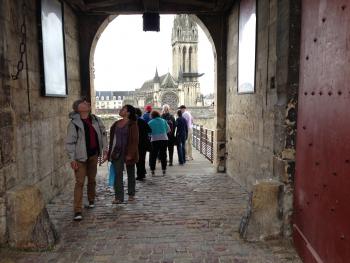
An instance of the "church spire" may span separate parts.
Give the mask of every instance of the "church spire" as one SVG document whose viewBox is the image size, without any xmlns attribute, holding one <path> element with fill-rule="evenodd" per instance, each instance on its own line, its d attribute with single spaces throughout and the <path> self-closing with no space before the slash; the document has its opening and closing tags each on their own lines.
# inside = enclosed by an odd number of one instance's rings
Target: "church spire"
<svg viewBox="0 0 350 263">
<path fill-rule="evenodd" d="M 157 68 L 156 66 L 156 70 L 155 75 L 153 79 L 154 82 L 160 82 L 160 79 L 158 73 Z"/>
</svg>

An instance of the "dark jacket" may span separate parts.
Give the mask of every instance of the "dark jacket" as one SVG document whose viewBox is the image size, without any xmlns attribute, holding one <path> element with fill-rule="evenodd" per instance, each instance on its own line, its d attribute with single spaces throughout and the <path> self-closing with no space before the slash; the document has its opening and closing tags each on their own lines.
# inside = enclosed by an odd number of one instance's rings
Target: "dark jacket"
<svg viewBox="0 0 350 263">
<path fill-rule="evenodd" d="M 138 126 L 136 121 L 129 120 L 128 127 L 128 137 L 125 156 L 130 156 L 133 158 L 132 159 L 128 161 L 124 160 L 127 165 L 131 165 L 137 163 L 139 158 L 138 146 L 139 140 L 139 133 Z M 120 120 L 117 120 L 111 127 L 110 132 L 110 136 L 108 156 L 108 160 L 110 160 L 113 143 L 113 140 L 115 136 L 115 131 L 117 124 Z"/>
<path fill-rule="evenodd" d="M 149 135 L 151 132 L 152 131 L 148 124 L 142 118 L 138 118 L 137 122 L 139 131 L 139 143 L 138 145 L 139 149 L 142 149 L 146 151 L 150 151 L 151 144 L 150 141 Z"/>
<path fill-rule="evenodd" d="M 166 120 L 170 128 L 170 132 L 166 135 L 168 135 L 168 144 L 174 144 L 176 139 L 175 136 L 175 125 L 176 125 L 174 116 L 169 113 L 163 113 L 161 117 Z"/>
<path fill-rule="evenodd" d="M 178 117 L 176 120 L 176 130 L 175 132 L 176 138 L 178 141 L 181 137 L 182 140 L 183 138 L 187 140 L 188 134 L 188 129 L 186 119 L 182 117 Z"/>
</svg>

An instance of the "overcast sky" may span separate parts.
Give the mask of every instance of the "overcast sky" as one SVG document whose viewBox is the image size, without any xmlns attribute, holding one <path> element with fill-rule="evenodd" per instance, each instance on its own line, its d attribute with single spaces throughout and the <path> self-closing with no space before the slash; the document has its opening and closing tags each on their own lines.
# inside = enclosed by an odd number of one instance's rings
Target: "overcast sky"
<svg viewBox="0 0 350 263">
<path fill-rule="evenodd" d="M 174 15 L 161 15 L 160 22 L 160 32 L 142 32 L 142 15 L 123 15 L 116 18 L 110 23 L 102 34 L 97 44 L 94 57 L 95 75 L 95 90 L 114 90 L 125 91 L 134 90 L 142 85 L 146 80 L 153 79 L 157 67 L 160 76 L 172 71 L 172 62 L 171 37 Z M 198 58 L 198 72 L 206 74 L 199 78 L 202 94 L 206 94 L 213 93 L 214 87 L 214 59 L 211 45 L 201 28 L 198 26 L 199 35 Z"/>
</svg>

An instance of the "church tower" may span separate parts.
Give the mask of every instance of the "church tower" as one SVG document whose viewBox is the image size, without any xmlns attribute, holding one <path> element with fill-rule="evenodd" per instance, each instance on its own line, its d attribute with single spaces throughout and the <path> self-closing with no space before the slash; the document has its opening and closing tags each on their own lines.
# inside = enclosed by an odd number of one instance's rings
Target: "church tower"
<svg viewBox="0 0 350 263">
<path fill-rule="evenodd" d="M 197 61 L 198 39 L 198 29 L 196 23 L 190 19 L 189 15 L 185 14 L 177 15 L 176 16 L 173 24 L 171 44 L 172 42 L 172 54 L 173 62 L 172 75 L 177 79 L 182 76 L 179 76 L 180 70 L 184 73 L 197 73 L 198 71 Z"/>
<path fill-rule="evenodd" d="M 197 79 L 204 74 L 198 74 L 198 25 L 186 14 L 175 15 L 173 26 L 171 42 L 172 46 L 172 75 L 179 83 L 179 87 L 184 95 L 184 99 L 183 103 L 187 106 L 198 106 L 198 100 L 201 96 L 200 91 L 200 84 Z"/>
</svg>

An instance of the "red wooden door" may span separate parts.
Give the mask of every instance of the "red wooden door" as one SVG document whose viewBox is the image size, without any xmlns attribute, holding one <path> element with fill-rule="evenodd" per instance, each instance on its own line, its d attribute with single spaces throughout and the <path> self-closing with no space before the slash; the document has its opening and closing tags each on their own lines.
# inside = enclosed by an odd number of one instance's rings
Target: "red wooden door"
<svg viewBox="0 0 350 263">
<path fill-rule="evenodd" d="M 350 262 L 350 0 L 304 0 L 302 4 L 302 19 L 299 98 L 298 112 L 297 149 L 296 164 L 293 233 L 295 245 L 304 262 L 323 262 L 327 263 Z"/>
</svg>

